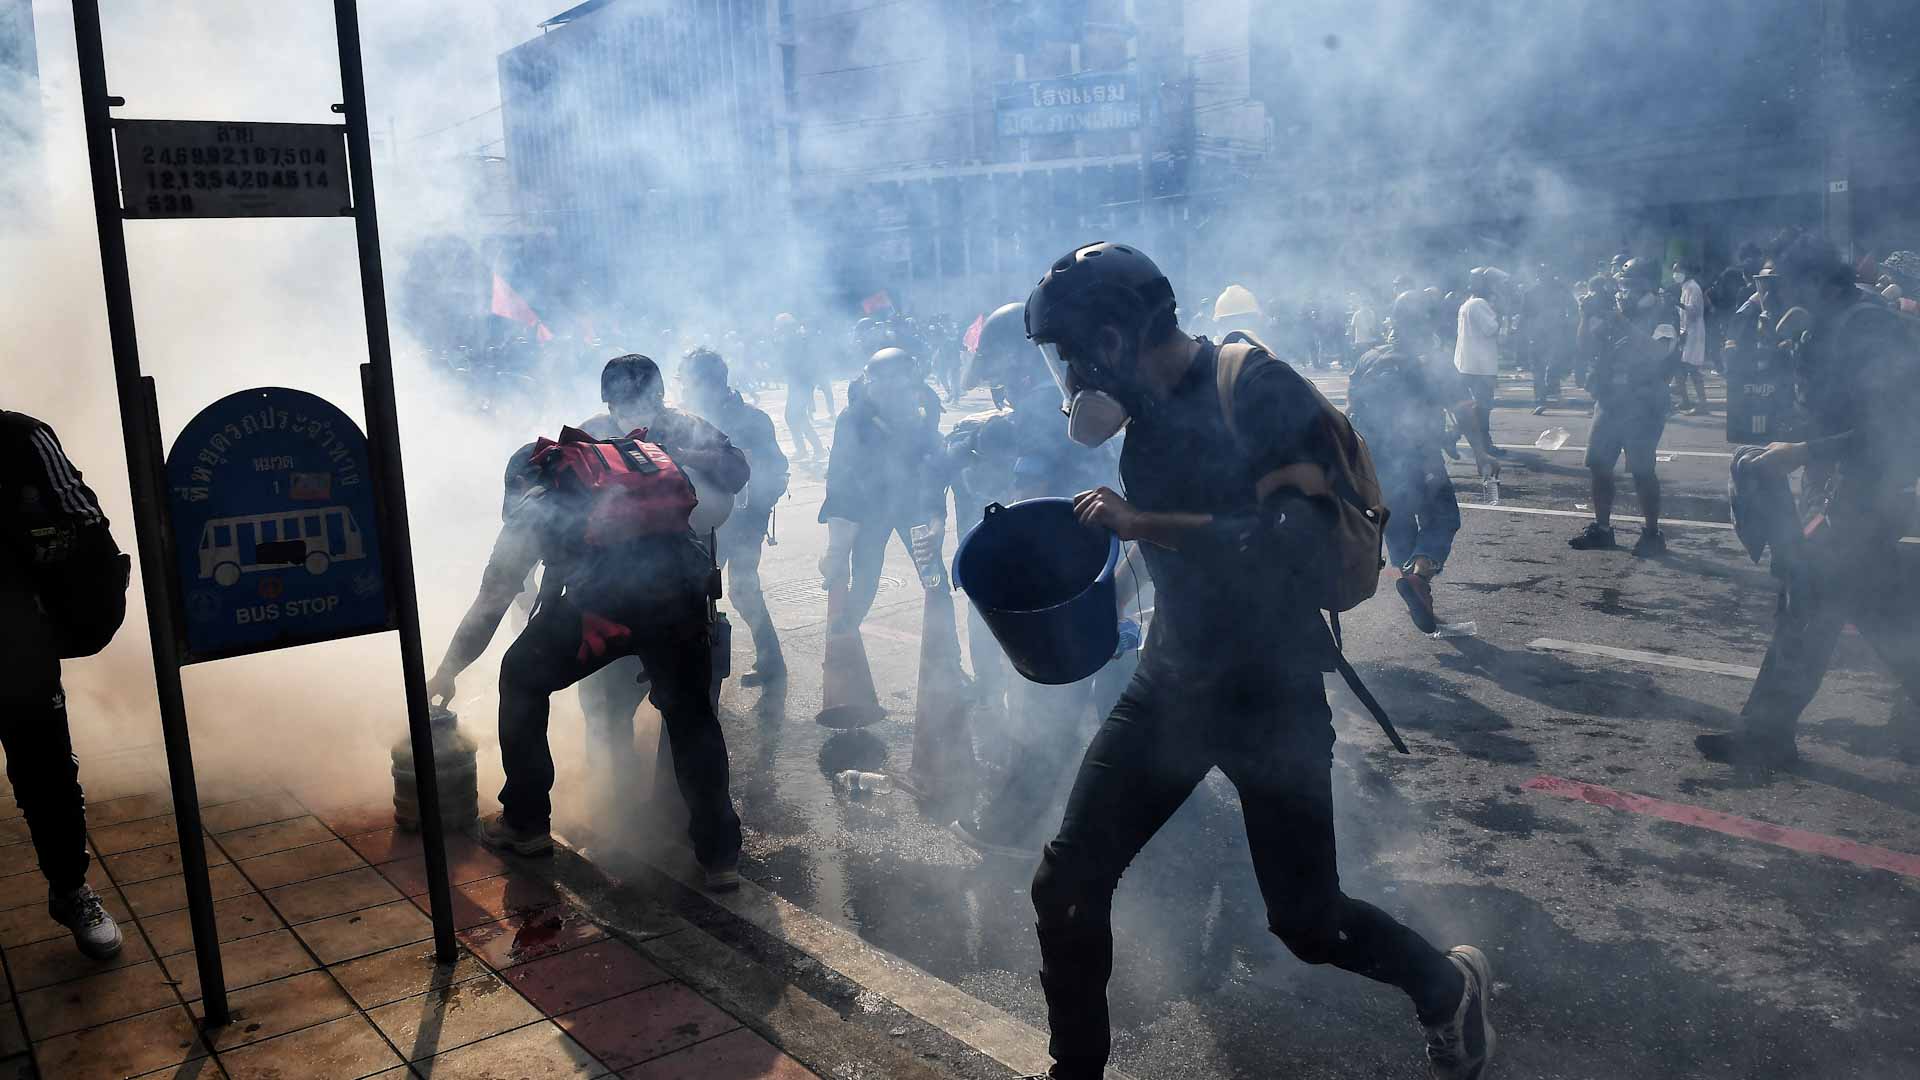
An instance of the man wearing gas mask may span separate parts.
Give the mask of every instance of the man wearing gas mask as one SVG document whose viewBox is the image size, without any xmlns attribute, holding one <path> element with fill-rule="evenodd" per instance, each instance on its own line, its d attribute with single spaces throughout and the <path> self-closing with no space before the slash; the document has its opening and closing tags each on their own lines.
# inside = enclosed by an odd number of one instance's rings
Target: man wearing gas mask
<svg viewBox="0 0 1920 1080">
<path fill-rule="evenodd" d="M 1068 439 L 1060 422 L 1061 394 L 1039 350 L 1025 337 L 1024 304 L 1016 302 L 997 308 L 984 322 L 965 382 L 969 386 L 987 382 L 1002 407 L 957 423 L 947 439 L 955 507 L 962 532 L 981 520 L 986 505 L 1046 497 L 1066 497 L 1116 480 L 1118 462 L 1110 446 L 1089 449 Z M 1132 652 L 1086 679 L 1061 687 L 1009 679 L 1009 663 L 982 619 L 970 608 L 971 646 L 977 698 L 985 697 L 988 715 L 998 712 L 1005 720 L 994 749 L 1004 749 L 1005 774 L 976 815 L 952 823 L 952 831 L 980 854 L 1029 859 L 1040 844 L 1049 802 L 1060 792 L 1089 714 L 1110 707 L 1131 672 Z M 1117 583 L 1123 604 L 1137 600 L 1139 591 L 1123 562 Z M 992 708 L 1004 696 L 1004 711 Z"/>
<path fill-rule="evenodd" d="M 1111 900 L 1122 872 L 1216 765 L 1237 786 L 1270 928 L 1306 963 L 1329 963 L 1399 988 L 1409 995 L 1426 1030 L 1430 1068 L 1442 1080 L 1482 1077 L 1495 1042 L 1487 1011 L 1492 980 L 1485 956 L 1468 945 L 1443 953 L 1384 912 L 1340 891 L 1330 777 L 1333 730 L 1322 678 L 1338 657 L 1309 580 L 1332 559 L 1333 496 L 1307 494 L 1330 491 L 1334 433 L 1311 386 L 1290 367 L 1260 352 L 1229 386 L 1219 386 L 1219 348 L 1179 331 L 1172 287 L 1148 256 L 1124 245 L 1098 242 L 1056 260 L 1027 300 L 1026 324 L 1068 397 L 1068 433 L 1090 447 L 1126 431 L 1119 467 L 1126 495 L 1101 487 L 1075 498 L 1080 522 L 1139 542 L 1156 589 L 1156 613 L 1140 669 L 1085 753 L 1058 833 L 1047 846 L 1032 887 L 1051 1031 L 1053 1080 L 1099 1080 L 1111 1050 L 1105 988 L 1112 966 Z"/>
<path fill-rule="evenodd" d="M 1802 530 L 1787 549 L 1773 552 L 1775 576 L 1782 579 L 1774 635 L 1742 715 L 1742 731 L 1698 736 L 1696 746 L 1710 760 L 1762 767 L 1788 766 L 1797 759 L 1795 732 L 1799 716 L 1818 690 L 1843 627 L 1851 622 L 1874 647 L 1910 696 L 1920 701 L 1920 665 L 1913 610 L 1904 589 L 1890 588 L 1886 575 L 1901 562 L 1896 548 L 1912 519 L 1916 478 L 1920 478 L 1920 440 L 1913 427 L 1920 391 L 1913 367 L 1920 338 L 1912 321 L 1876 302 L 1861 300 L 1851 270 L 1831 247 L 1800 237 L 1774 258 L 1770 306 L 1784 311 L 1774 331 L 1797 367 L 1809 433 L 1805 442 L 1773 442 L 1747 465 L 1783 478 L 1801 469 Z M 1900 732 L 1910 747 L 1918 732 Z"/>
</svg>

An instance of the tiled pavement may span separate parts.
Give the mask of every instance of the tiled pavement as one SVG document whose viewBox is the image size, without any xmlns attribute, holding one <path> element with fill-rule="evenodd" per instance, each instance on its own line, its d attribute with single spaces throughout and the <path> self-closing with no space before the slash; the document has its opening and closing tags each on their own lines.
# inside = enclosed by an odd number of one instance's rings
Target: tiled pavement
<svg viewBox="0 0 1920 1080">
<path fill-rule="evenodd" d="M 132 1078 L 267 1080 L 429 1077 L 435 1080 L 539 1080 L 612 1076 L 657 1080 L 803 1080 L 816 1076 L 732 1016 L 656 966 L 632 945 L 646 934 L 613 931 L 591 919 L 545 876 L 511 866 L 465 837 L 451 837 L 449 857 L 460 958 L 453 966 L 434 963 L 419 837 L 394 830 L 389 807 L 313 807 L 285 792 L 210 794 L 202 811 L 233 1023 L 205 1031 L 170 802 L 156 773 L 131 767 L 119 781 L 88 778 L 92 881 L 127 935 L 122 955 L 103 965 L 80 956 L 66 931 L 45 915 L 45 888 L 11 796 L 0 792 L 0 946 L 7 974 L 0 1016 L 0 1080 L 116 1080 Z"/>
</svg>

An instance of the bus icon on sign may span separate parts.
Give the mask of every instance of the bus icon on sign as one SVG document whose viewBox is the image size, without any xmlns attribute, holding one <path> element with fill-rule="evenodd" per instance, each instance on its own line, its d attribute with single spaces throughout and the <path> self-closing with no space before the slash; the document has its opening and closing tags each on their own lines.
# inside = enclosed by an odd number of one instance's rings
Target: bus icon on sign
<svg viewBox="0 0 1920 1080">
<path fill-rule="evenodd" d="M 213 519 L 204 526 L 199 547 L 199 578 L 224 587 L 237 584 L 242 574 L 302 566 L 312 575 L 322 574 L 335 562 L 366 558 L 364 540 L 349 508 L 336 506 L 319 509 L 307 509 Z"/>
</svg>

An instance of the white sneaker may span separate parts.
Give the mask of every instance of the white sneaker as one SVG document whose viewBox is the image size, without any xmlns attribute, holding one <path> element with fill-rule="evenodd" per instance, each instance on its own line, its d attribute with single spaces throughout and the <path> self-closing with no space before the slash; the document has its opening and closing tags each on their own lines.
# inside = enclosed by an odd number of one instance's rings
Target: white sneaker
<svg viewBox="0 0 1920 1080">
<path fill-rule="evenodd" d="M 1427 1027 L 1427 1054 L 1433 1080 L 1482 1080 L 1497 1046 L 1497 1037 L 1491 1024 L 1489 1007 L 1492 988 L 1490 966 L 1484 954 L 1474 946 L 1456 946 L 1448 951 L 1447 957 L 1463 974 L 1465 986 L 1460 1003 L 1446 1021 Z"/>
<path fill-rule="evenodd" d="M 84 885 L 63 895 L 49 892 L 49 914 L 57 922 L 65 926 L 73 933 L 76 944 L 82 953 L 90 958 L 103 961 L 113 958 L 121 951 L 123 939 L 121 931 L 114 919 L 106 912 L 100 899 L 90 886 Z"/>
</svg>

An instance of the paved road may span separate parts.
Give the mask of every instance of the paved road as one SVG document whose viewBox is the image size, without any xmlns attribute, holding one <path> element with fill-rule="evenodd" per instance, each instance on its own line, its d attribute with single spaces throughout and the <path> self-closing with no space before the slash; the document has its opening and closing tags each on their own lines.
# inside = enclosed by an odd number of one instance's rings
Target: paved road
<svg viewBox="0 0 1920 1080">
<path fill-rule="evenodd" d="M 1479 942 L 1495 964 L 1505 1077 L 1911 1077 L 1920 1049 L 1911 1018 L 1920 1002 L 1920 863 L 1874 852 L 1920 852 L 1920 801 L 1915 769 L 1895 758 L 1889 682 L 1862 641 L 1849 635 L 1804 727 L 1805 763 L 1788 774 L 1747 775 L 1697 759 L 1693 735 L 1732 726 L 1766 644 L 1773 602 L 1770 579 L 1741 554 L 1726 521 L 1722 418 L 1675 417 L 1663 442 L 1670 556 L 1654 561 L 1567 549 L 1588 499 L 1580 452 L 1589 424 L 1582 408 L 1534 418 L 1524 383 L 1504 380 L 1495 442 L 1523 447 L 1550 426 L 1571 433 L 1560 452 L 1513 451 L 1498 508 L 1469 509 L 1455 556 L 1436 590 L 1444 619 L 1477 624 L 1477 635 L 1436 641 L 1413 631 L 1391 589 L 1347 618 L 1348 652 L 1414 747 L 1410 757 L 1393 754 L 1363 715 L 1343 714 L 1335 770 L 1344 884 L 1442 942 Z M 727 687 L 726 717 L 751 882 L 1035 1027 L 1045 1027 L 1025 865 L 983 864 L 942 830 L 963 806 L 923 810 L 901 793 L 857 802 L 833 791 L 827 776 L 847 766 L 905 770 L 921 602 L 905 554 L 895 549 L 866 637 L 890 720 L 864 733 L 835 735 L 815 725 L 824 603 L 815 571 L 825 532 L 815 521 L 823 469 L 801 464 L 763 571 L 794 674 L 786 688 L 766 693 Z M 1266 932 L 1231 788 L 1216 773 L 1128 874 L 1117 898 L 1116 1063 L 1137 1078 L 1424 1076 L 1412 1013 L 1398 994 L 1335 970 L 1301 966 Z M 1482 501 L 1470 464 L 1453 469 L 1464 503 Z M 1583 784 L 1660 799 L 1604 806 L 1611 796 Z M 1345 386 L 1338 375 L 1318 380 L 1337 399 Z M 1636 512 L 1624 476 L 1620 512 Z M 779 391 L 760 401 L 779 421 Z"/>
</svg>

